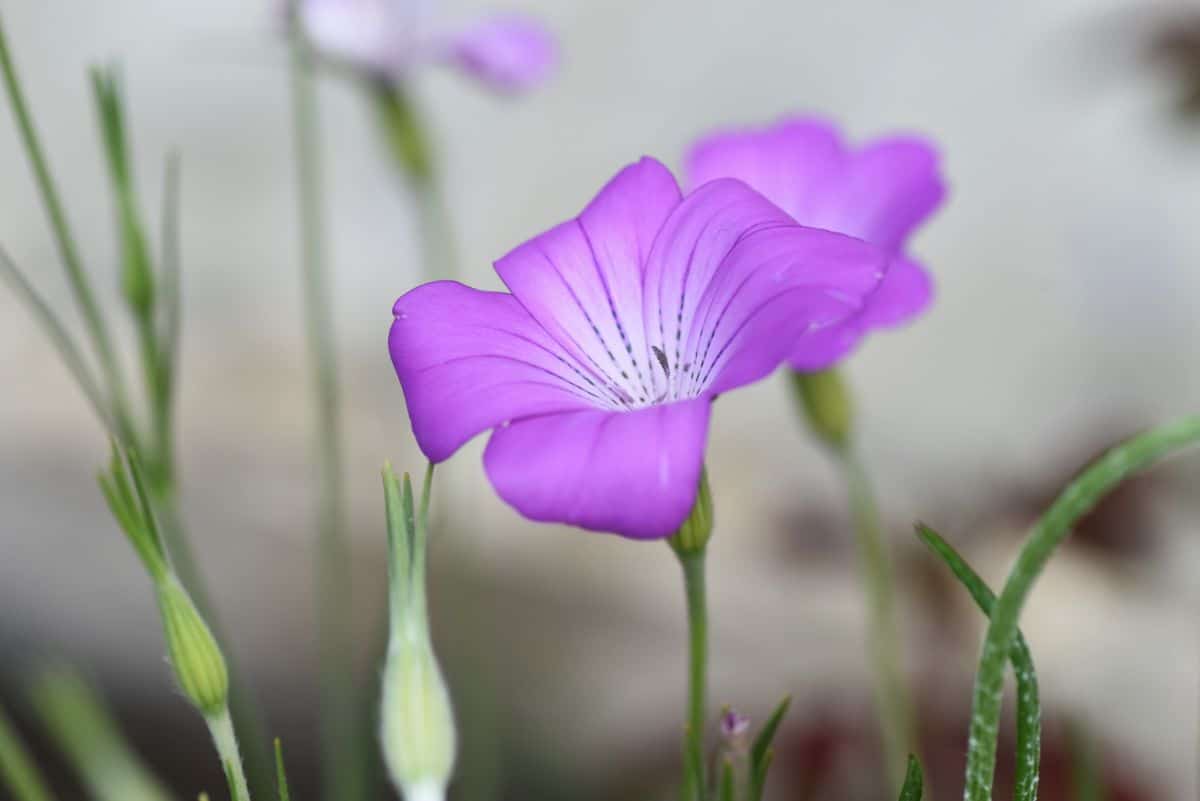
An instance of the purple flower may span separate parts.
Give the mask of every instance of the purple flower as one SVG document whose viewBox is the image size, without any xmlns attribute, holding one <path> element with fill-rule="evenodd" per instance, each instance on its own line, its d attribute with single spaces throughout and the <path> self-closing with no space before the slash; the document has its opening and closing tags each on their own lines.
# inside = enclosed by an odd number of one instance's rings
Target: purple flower
<svg viewBox="0 0 1200 801">
<path fill-rule="evenodd" d="M 549 76 L 558 60 L 554 38 L 541 24 L 527 17 L 511 15 L 484 18 L 456 31 L 439 31 L 431 25 L 428 0 L 297 0 L 295 15 L 305 35 L 325 58 L 389 81 L 403 79 L 414 67 L 427 63 L 442 63 L 454 65 L 493 89 L 504 92 L 516 92 L 535 87 Z"/>
<path fill-rule="evenodd" d="M 433 462 L 443 461 L 479 432 L 494 430 L 484 455 L 485 470 L 500 496 L 527 517 L 640 538 L 671 536 L 689 513 L 698 492 L 712 400 L 718 395 L 771 374 L 800 341 L 856 312 L 880 280 L 888 259 L 881 250 L 849 236 L 798 226 L 786 214 L 738 180 L 717 180 L 683 197 L 671 173 L 659 162 L 647 158 L 622 170 L 578 216 L 524 243 L 494 264 L 510 293 L 483 292 L 447 280 L 412 289 L 395 303 L 389 346 L 419 446 Z"/>
<path fill-rule="evenodd" d="M 849 353 L 869 330 L 904 324 L 928 307 L 932 294 L 931 278 L 922 266 L 902 252 L 908 235 L 940 205 L 945 193 L 935 148 L 922 138 L 900 136 L 882 138 L 855 149 L 846 144 L 834 126 L 820 119 L 794 118 L 760 130 L 717 133 L 698 141 L 687 156 L 687 177 L 693 187 L 720 177 L 736 177 L 756 189 L 803 225 L 835 231 L 862 238 L 896 255 L 879 289 L 860 313 L 822 334 L 801 339 L 789 360 L 794 368 L 805 372 L 824 369 Z"/>
</svg>

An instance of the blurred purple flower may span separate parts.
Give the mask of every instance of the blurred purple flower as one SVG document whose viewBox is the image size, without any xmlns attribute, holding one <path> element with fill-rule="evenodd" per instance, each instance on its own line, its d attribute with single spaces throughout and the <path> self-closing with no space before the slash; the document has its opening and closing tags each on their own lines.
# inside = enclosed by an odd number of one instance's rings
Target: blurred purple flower
<svg viewBox="0 0 1200 801">
<path fill-rule="evenodd" d="M 803 338 L 789 360 L 795 369 L 806 372 L 824 369 L 852 351 L 863 336 L 873 329 L 896 326 L 912 319 L 927 307 L 932 297 L 932 281 L 923 267 L 902 252 L 908 235 L 939 206 L 946 192 L 935 147 L 924 139 L 908 136 L 892 136 L 876 140 L 856 149 L 849 146 L 831 123 L 815 118 L 790 118 L 763 129 L 716 133 L 695 143 L 687 156 L 687 179 L 692 187 L 722 177 L 739 178 L 767 197 L 803 225 L 835 231 L 862 238 L 896 255 L 885 280 L 860 313 L 819 335 Z"/>
<path fill-rule="evenodd" d="M 295 16 L 303 32 L 322 56 L 391 82 L 405 77 L 411 69 L 426 63 L 452 64 L 496 91 L 516 93 L 533 87 L 548 78 L 557 63 L 557 47 L 550 32 L 534 19 L 516 15 L 485 17 L 455 31 L 438 31 L 431 19 L 428 0 L 295 0 Z"/>
<path fill-rule="evenodd" d="M 669 537 L 687 516 L 695 500 L 703 464 L 711 402 L 717 395 L 765 377 L 784 361 L 798 342 L 855 313 L 880 281 L 888 259 L 881 250 L 849 236 L 798 226 L 786 214 L 738 180 L 716 180 L 683 197 L 673 176 L 660 162 L 647 158 L 620 171 L 580 215 L 518 246 L 494 265 L 511 293 L 483 292 L 446 280 L 416 288 L 396 301 L 389 345 L 418 443 L 431 461 L 443 461 L 478 433 L 494 429 L 484 455 L 485 470 L 499 495 L 529 519 L 558 522 L 643 539 Z"/>
</svg>

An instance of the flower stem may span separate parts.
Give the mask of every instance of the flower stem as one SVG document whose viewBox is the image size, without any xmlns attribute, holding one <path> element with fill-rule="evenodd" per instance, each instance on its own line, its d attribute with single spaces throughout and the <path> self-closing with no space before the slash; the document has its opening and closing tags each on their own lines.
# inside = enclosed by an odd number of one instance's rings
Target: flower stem
<svg viewBox="0 0 1200 801">
<path fill-rule="evenodd" d="M 876 702 L 880 719 L 887 774 L 894 794 L 903 783 L 909 754 L 915 751 L 911 706 L 902 668 L 901 653 L 894 611 L 894 595 L 892 571 L 870 482 L 863 466 L 847 445 L 835 450 L 848 490 L 860 573 L 868 604 L 868 638 L 874 675 Z"/>
<path fill-rule="evenodd" d="M 233 801 L 251 801 L 240 752 L 228 708 L 226 708 L 214 715 L 205 717 L 217 752 L 223 766 L 227 772 L 231 783 L 231 791 L 234 795 Z"/>
<path fill-rule="evenodd" d="M 684 782 L 685 796 L 691 801 L 703 801 L 707 786 L 704 751 L 707 693 L 708 635 L 705 549 L 689 553 L 677 552 L 683 575 L 689 628 L 688 695 L 684 748 L 685 766 Z"/>
<path fill-rule="evenodd" d="M 352 672 L 352 645 L 349 634 L 350 588 L 348 555 L 345 540 L 345 496 L 343 476 L 342 429 L 328 274 L 325 267 L 319 127 L 313 56 L 300 33 L 293 36 L 291 66 L 292 106 L 301 231 L 303 290 L 309 353 L 313 370 L 312 394 L 316 410 L 316 443 L 320 485 L 317 574 L 318 634 L 320 655 L 322 742 L 325 769 L 324 794 L 329 801 L 354 801 L 362 796 L 365 776 L 360 761 L 363 753 Z"/>
<path fill-rule="evenodd" d="M 14 728 L 2 711 L 0 711 L 0 782 L 8 786 L 16 801 L 52 801 L 53 797 L 30 755 L 25 748 Z"/>
<path fill-rule="evenodd" d="M 1065 539 L 1078 519 L 1091 510 L 1100 499 L 1134 472 L 1177 450 L 1200 442 L 1200 415 L 1175 421 L 1136 436 L 1107 452 L 1070 483 L 1038 522 L 1027 539 L 992 610 L 976 677 L 970 726 L 964 798 L 968 801 L 989 801 L 993 782 L 1005 667 L 1017 630 L 1020 612 L 1034 583 L 1057 546 Z"/>
</svg>

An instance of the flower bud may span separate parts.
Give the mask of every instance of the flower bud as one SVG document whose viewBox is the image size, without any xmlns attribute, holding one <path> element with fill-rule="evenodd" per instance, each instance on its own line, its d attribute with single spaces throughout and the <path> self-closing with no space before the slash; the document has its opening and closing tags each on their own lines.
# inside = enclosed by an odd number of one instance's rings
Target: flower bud
<svg viewBox="0 0 1200 801">
<path fill-rule="evenodd" d="M 800 401 L 809 424 L 816 436 L 829 447 L 840 450 L 847 444 L 851 432 L 853 411 L 852 404 L 845 384 L 837 370 L 832 368 L 811 373 L 795 372 L 791 374 L 794 389 Z"/>
<path fill-rule="evenodd" d="M 406 801 L 443 801 L 454 768 L 457 740 L 451 699 L 433 651 L 428 624 L 426 587 L 427 514 L 431 488 L 432 466 L 427 474 L 422 498 L 418 508 L 407 473 L 401 483 L 388 465 L 383 472 L 389 536 L 390 635 L 383 675 L 381 733 L 384 760 L 393 782 L 401 789 Z"/>
<path fill-rule="evenodd" d="M 683 556 L 695 555 L 703 552 L 711 536 L 713 525 L 713 511 L 712 500 L 706 468 L 701 474 L 696 500 L 689 515 L 674 535 L 669 538 L 668 542 L 678 555 Z"/>
<path fill-rule="evenodd" d="M 229 679 L 225 660 L 213 635 L 186 591 L 172 574 L 158 584 L 158 600 L 169 658 L 180 686 L 186 696 L 206 716 L 218 714 L 225 709 L 228 697 Z"/>
<path fill-rule="evenodd" d="M 392 779 L 401 789 L 407 801 L 443 801 L 455 762 L 457 739 L 450 697 L 427 636 L 419 636 L 407 641 L 391 643 L 384 671 L 382 705 L 382 740 L 385 762 Z"/>
</svg>

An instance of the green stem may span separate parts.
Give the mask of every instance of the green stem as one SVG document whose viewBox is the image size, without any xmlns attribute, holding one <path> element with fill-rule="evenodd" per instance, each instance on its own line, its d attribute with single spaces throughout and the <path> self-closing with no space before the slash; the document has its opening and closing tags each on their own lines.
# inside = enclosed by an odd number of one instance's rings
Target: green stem
<svg viewBox="0 0 1200 801">
<path fill-rule="evenodd" d="M 2 21 L 0 21 L 0 71 L 27 156 L 33 169 L 44 207 L 49 218 L 61 259 L 67 274 L 74 298 L 87 328 L 108 383 L 108 389 L 119 424 L 127 413 L 128 405 L 125 397 L 124 383 L 108 331 L 86 274 L 43 150 L 10 53 Z"/>
<path fill-rule="evenodd" d="M 53 797 L 47 787 L 45 782 L 14 728 L 2 711 L 0 711 L 0 778 L 11 790 L 16 801 L 52 801 Z"/>
<path fill-rule="evenodd" d="M 1005 666 L 1017 633 L 1019 615 L 1033 585 L 1056 548 L 1066 537 L 1077 520 L 1093 508 L 1100 499 L 1134 472 L 1181 448 L 1195 444 L 1200 438 L 1200 416 L 1191 416 L 1165 425 L 1136 436 L 1112 449 L 1090 466 L 1067 487 L 1036 525 L 1023 546 L 993 609 L 982 649 L 974 690 L 964 793 L 965 801 L 989 801 L 994 775 Z"/>
<path fill-rule="evenodd" d="M 456 272 L 456 247 L 436 167 L 436 160 L 426 122 L 407 88 L 395 82 L 379 81 L 371 85 L 372 93 L 390 152 L 396 165 L 405 178 L 417 207 L 424 280 L 452 278 Z"/>
<path fill-rule="evenodd" d="M 344 536 L 345 513 L 341 419 L 331 316 L 331 296 L 325 265 L 319 127 L 313 57 L 301 36 L 293 37 L 291 66 L 292 104 L 302 237 L 302 268 L 306 329 L 313 372 L 312 394 L 316 410 L 316 444 L 320 487 L 319 506 L 317 588 L 321 686 L 322 742 L 325 768 L 324 795 L 330 801 L 353 801 L 362 797 L 365 784 L 363 752 L 352 672 L 352 645 L 348 622 L 350 606 L 349 560 Z"/>
<path fill-rule="evenodd" d="M 231 791 L 235 796 L 233 801 L 251 801 L 238 743 L 229 712 L 227 708 L 214 715 L 205 717 L 217 752 L 223 766 L 226 770 L 232 784 Z"/>
<path fill-rule="evenodd" d="M 902 660 L 896 621 L 892 570 L 870 482 L 862 465 L 847 445 L 836 450 L 849 495 L 860 573 L 868 604 L 868 638 L 874 677 L 876 701 L 879 712 L 887 771 L 893 793 L 901 787 L 906 775 L 908 755 L 916 750 L 910 701 L 902 667 Z"/>
<path fill-rule="evenodd" d="M 702 801 L 707 791 L 707 780 L 705 768 L 705 732 L 707 716 L 707 684 L 708 638 L 707 601 L 705 566 L 705 550 L 689 553 L 677 552 L 683 574 L 689 630 L 688 697 L 684 748 L 685 762 L 685 793 L 696 801 Z"/>
</svg>

